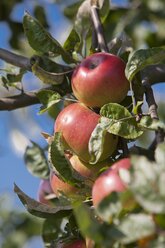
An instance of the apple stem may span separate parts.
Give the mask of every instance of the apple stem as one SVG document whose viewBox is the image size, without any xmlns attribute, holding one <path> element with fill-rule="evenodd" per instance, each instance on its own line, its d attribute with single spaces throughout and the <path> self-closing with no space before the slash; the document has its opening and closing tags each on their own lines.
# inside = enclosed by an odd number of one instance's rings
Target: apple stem
<svg viewBox="0 0 165 248">
<path fill-rule="evenodd" d="M 99 14 L 99 12 L 98 1 L 93 1 L 91 0 L 91 15 L 92 21 L 95 29 L 96 35 L 97 33 L 97 38 L 99 47 L 102 52 L 109 52 L 109 51 L 105 38 L 103 28 Z"/>
<path fill-rule="evenodd" d="M 148 83 L 148 79 L 149 78 L 145 77 L 143 79 L 142 77 L 142 82 L 144 89 L 144 91 L 146 99 L 147 105 L 148 103 L 149 111 L 150 115 L 152 119 L 159 120 L 157 109 L 158 107 L 156 103 L 154 95 L 153 90 L 149 82 Z M 155 132 L 155 139 L 157 144 L 158 144 L 164 141 L 165 135 L 164 129 L 160 128 Z"/>
</svg>

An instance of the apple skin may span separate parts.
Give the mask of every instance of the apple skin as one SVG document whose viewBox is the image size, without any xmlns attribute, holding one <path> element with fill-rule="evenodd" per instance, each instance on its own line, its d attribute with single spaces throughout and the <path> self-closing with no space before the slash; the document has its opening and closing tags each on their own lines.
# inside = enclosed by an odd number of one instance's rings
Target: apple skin
<svg viewBox="0 0 165 248">
<path fill-rule="evenodd" d="M 50 201 L 45 198 L 45 196 L 47 196 L 49 194 L 53 193 L 53 191 L 50 184 L 50 181 L 46 179 L 42 179 L 40 182 L 37 194 L 37 200 L 42 203 L 47 205 L 51 205 Z"/>
<path fill-rule="evenodd" d="M 61 247 L 64 248 L 86 248 L 85 242 L 82 240 L 75 240 L 77 241 L 73 241 L 72 243 L 64 245 L 64 246 Z"/>
<path fill-rule="evenodd" d="M 62 132 L 63 141 L 65 149 L 69 149 L 74 153 L 82 160 L 86 162 L 90 162 L 90 155 L 88 149 L 88 145 L 91 134 L 94 129 L 98 123 L 100 116 L 93 111 L 91 110 L 83 104 L 79 103 L 73 103 L 62 110 L 58 116 L 55 122 L 54 128 L 55 132 Z M 104 160 L 112 154 L 116 148 L 118 140 L 117 136 L 107 133 L 105 137 L 105 140 L 103 149 L 103 153 L 100 158 L 100 161 Z"/>
<path fill-rule="evenodd" d="M 100 170 L 101 169 L 106 166 L 107 168 L 107 162 L 105 162 L 103 161 L 94 165 L 92 165 L 83 161 L 80 160 L 78 156 L 74 155 L 69 159 L 69 160 L 73 168 L 81 175 L 87 178 L 90 178 L 91 180 L 95 180 L 97 177 Z"/>
<path fill-rule="evenodd" d="M 53 191 L 58 198 L 60 194 L 60 192 L 63 192 L 66 196 L 70 196 L 76 194 L 79 190 L 79 189 L 65 182 L 64 182 L 60 179 L 58 177 L 54 172 L 51 172 L 50 175 L 50 184 Z"/>
<path fill-rule="evenodd" d="M 122 159 L 117 162 L 111 167 L 104 172 L 98 177 L 93 185 L 92 190 L 92 194 L 93 204 L 96 208 L 100 202 L 111 193 L 114 192 L 123 192 L 126 188 L 126 186 L 122 180 L 119 175 L 119 170 L 123 168 L 124 169 L 129 169 L 131 166 L 130 159 L 128 158 L 124 158 L 126 159 Z"/>
<path fill-rule="evenodd" d="M 74 94 L 78 100 L 84 104 L 89 107 L 101 107 L 105 104 L 110 103 L 120 103 L 126 96 L 129 89 L 129 83 L 125 76 L 125 64 L 122 59 L 121 59 L 115 55 L 107 53 L 102 52 L 96 53 L 84 59 L 76 68 L 73 73 L 71 81 L 72 89 Z"/>
</svg>

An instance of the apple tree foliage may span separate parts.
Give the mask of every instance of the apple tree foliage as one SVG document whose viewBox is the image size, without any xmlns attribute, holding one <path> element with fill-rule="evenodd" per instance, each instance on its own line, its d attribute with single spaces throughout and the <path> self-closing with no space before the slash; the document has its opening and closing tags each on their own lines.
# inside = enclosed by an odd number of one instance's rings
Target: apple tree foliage
<svg viewBox="0 0 165 248">
<path fill-rule="evenodd" d="M 10 42 L 12 47 L 21 51 L 17 39 L 23 32 L 34 54 L 27 58 L 9 52 L 9 59 L 0 55 L 4 60 L 20 68 L 19 70 L 4 73 L 0 80 L 5 88 L 17 87 L 17 82 L 21 81 L 25 72 L 30 71 L 42 81 L 42 88 L 33 95 L 33 102 L 29 102 L 29 105 L 37 103 L 41 105 L 39 114 L 55 109 L 59 112 L 59 102 L 64 105 L 76 100 L 72 93 L 70 81 L 72 73 L 76 65 L 85 57 L 101 49 L 97 35 L 98 31 L 92 23 L 90 11 L 93 5 L 98 4 L 97 9 L 100 18 L 96 20 L 102 26 L 108 51 L 122 58 L 126 64 L 125 74 L 130 83 L 130 93 L 120 104 L 114 103 L 109 103 L 98 109 L 101 116 L 100 120 L 92 134 L 89 143 L 89 150 L 92 155 L 91 163 L 94 167 L 100 157 L 105 132 L 119 136 L 119 143 L 116 151 L 109 160 L 112 163 L 121 158 L 130 155 L 132 167 L 130 171 L 120 170 L 120 176 L 127 185 L 127 190 L 121 193 L 114 192 L 106 198 L 94 209 L 92 203 L 89 186 L 89 182 L 76 172 L 65 157 L 60 132 L 54 135 L 43 132 L 43 136 L 48 143 L 46 151 L 34 142 L 25 151 L 24 160 L 29 172 L 42 179 L 48 179 L 50 170 L 54 170 L 62 180 L 80 189 L 80 193 L 71 198 L 62 194 L 58 199 L 54 196 L 50 198 L 51 206 L 40 203 L 26 194 L 17 185 L 13 186 L 15 192 L 29 213 L 43 220 L 41 236 L 46 247 L 60 247 L 61 244 L 80 239 L 91 241 L 89 248 L 132 247 L 165 247 L 165 146 L 164 139 L 165 125 L 158 117 L 157 109 L 151 85 L 165 81 L 165 69 L 164 65 L 165 57 L 165 34 L 163 29 L 165 22 L 164 1 L 128 1 L 124 7 L 115 5 L 106 0 L 94 1 L 75 1 L 71 4 L 66 1 L 63 8 L 64 14 L 74 24 L 64 44 L 60 44 L 48 30 L 48 26 L 44 10 L 40 5 L 35 7 L 34 16 L 25 11 L 22 24 L 17 25 L 10 18 L 11 7 L 20 0 L 9 3 L 0 3 L 4 8 L 8 17 L 7 21 L 11 26 L 12 34 Z M 156 135 L 153 142 L 144 148 L 137 145 L 139 138 L 145 135 L 148 130 Z M 143 111 L 143 106 L 146 102 L 148 107 L 147 111 Z M 5 21 L 5 16 L 1 13 L 0 19 Z M 64 1 L 56 1 L 62 5 Z M 5 102 L 1 107 L 4 111 Z M 22 107 L 29 106 L 25 103 Z M 17 104 L 15 108 L 22 106 Z M 57 115 L 53 115 L 54 120 Z M 142 44 L 145 48 L 141 49 Z M 17 57 L 18 61 L 14 62 Z"/>
</svg>

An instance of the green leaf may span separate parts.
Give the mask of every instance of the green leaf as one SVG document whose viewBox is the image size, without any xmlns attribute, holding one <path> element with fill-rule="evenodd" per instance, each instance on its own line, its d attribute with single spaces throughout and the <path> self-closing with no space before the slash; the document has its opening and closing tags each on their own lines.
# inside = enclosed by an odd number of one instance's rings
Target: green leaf
<svg viewBox="0 0 165 248">
<path fill-rule="evenodd" d="M 156 162 L 160 165 L 164 167 L 165 170 L 165 142 L 163 143 L 158 144 L 158 145 L 155 151 L 155 156 Z"/>
<path fill-rule="evenodd" d="M 43 105 L 40 110 L 39 113 L 40 114 L 41 114 L 45 112 L 51 107 L 57 103 L 61 100 L 61 96 L 57 93 L 51 90 L 43 90 L 45 89 L 41 90 L 36 94 L 40 101 Z"/>
<path fill-rule="evenodd" d="M 165 239 L 164 235 L 162 235 L 160 234 L 157 239 L 152 241 L 149 243 L 149 247 L 156 248 L 164 248 L 165 246 Z"/>
<path fill-rule="evenodd" d="M 127 244 L 131 243 L 155 233 L 155 225 L 153 220 L 151 216 L 146 214 L 141 213 L 139 214 L 132 214 L 128 215 L 121 220 L 118 225 L 119 230 L 126 236 L 120 241 L 123 243 Z"/>
<path fill-rule="evenodd" d="M 32 71 L 43 83 L 57 85 L 62 84 L 62 83 L 64 80 L 64 75 L 67 73 L 65 72 L 59 73 L 55 73 L 49 72 L 45 70 L 39 66 L 39 58 L 35 57 L 32 57 L 31 60 L 32 67 Z"/>
<path fill-rule="evenodd" d="M 106 104 L 102 107 L 100 111 L 100 115 L 106 117 L 110 119 L 116 120 L 120 120 L 124 118 L 131 118 L 132 116 L 131 114 L 126 108 L 119 104 L 115 103 L 110 103 Z"/>
<path fill-rule="evenodd" d="M 51 165 L 51 167 L 62 180 L 72 185 L 77 187 L 81 187 L 82 185 L 83 178 L 73 169 L 68 159 L 66 159 L 64 154 L 64 150 L 62 146 L 62 142 L 61 137 L 62 139 L 61 133 L 55 133 L 54 139 L 50 145 L 49 150 L 49 161 Z"/>
<path fill-rule="evenodd" d="M 91 157 L 90 162 L 90 164 L 94 164 L 98 162 L 101 156 L 103 151 L 103 147 L 106 133 L 107 133 L 104 123 L 98 123 L 92 133 L 90 137 L 89 144 L 89 152 Z"/>
<path fill-rule="evenodd" d="M 110 103 L 103 106 L 100 111 L 100 115 L 103 116 L 100 120 L 100 123 L 102 123 L 108 132 L 122 137 L 128 139 L 135 139 L 139 137 L 139 136 L 143 134 L 143 132 L 140 127 L 138 127 L 135 117 L 136 116 L 132 116 L 130 112 L 124 107 L 116 103 Z"/>
<path fill-rule="evenodd" d="M 164 130 L 165 130 L 165 124 L 162 122 L 158 120 L 152 119 L 150 115 L 145 115 L 147 116 L 142 116 L 142 119 L 141 117 L 139 124 L 138 122 L 138 126 L 143 128 L 144 129 L 155 130 L 155 131 L 159 129 L 160 128 Z"/>
<path fill-rule="evenodd" d="M 43 224 L 42 233 L 42 237 L 46 247 L 52 243 L 56 242 L 60 236 L 63 232 L 61 224 L 62 224 L 63 219 L 58 218 L 54 219 L 54 218 L 52 219 L 46 219 Z"/>
<path fill-rule="evenodd" d="M 132 81 L 132 80 L 136 74 L 137 73 L 144 68 L 149 65 L 158 64 L 162 62 L 165 58 L 165 48 L 164 46 L 162 47 L 158 47 L 147 49 L 141 49 L 133 52 L 129 58 L 125 71 L 127 79 L 130 81 Z"/>
<path fill-rule="evenodd" d="M 84 237 L 88 237 L 93 240 L 94 240 L 97 245 L 99 245 L 95 247 L 112 247 L 112 246 L 115 241 L 119 241 L 124 236 L 122 232 L 116 226 L 112 224 L 110 225 L 106 223 L 102 222 L 99 221 L 96 217 L 94 212 L 87 206 L 84 203 L 80 202 L 74 202 L 73 205 L 73 209 L 75 217 L 81 233 Z"/>
<path fill-rule="evenodd" d="M 137 202 L 146 210 L 152 213 L 163 214 L 165 214 L 165 189 L 164 185 L 165 179 L 165 173 L 164 166 L 161 166 L 153 162 L 151 162 L 146 158 L 142 156 L 134 156 L 132 159 L 132 169 L 130 172 L 130 183 L 129 181 L 128 187 L 133 194 Z"/>
<path fill-rule="evenodd" d="M 63 49 L 59 42 L 52 37 L 43 27 L 36 19 L 31 16 L 26 12 L 23 19 L 23 25 L 25 33 L 27 37 L 29 43 L 32 48 L 37 51 L 42 53 L 43 54 L 48 54 L 52 53 L 54 56 L 58 56 L 61 55 L 65 62 L 68 63 L 74 63 L 74 61 L 70 55 Z"/>
<path fill-rule="evenodd" d="M 103 241 L 103 237 L 100 231 L 100 226 L 99 222 L 95 219 L 90 210 L 86 205 L 81 202 L 76 202 L 74 203 L 73 204 L 73 208 L 74 214 L 81 232 L 84 237 L 88 237 L 95 241 L 96 243 L 100 243 Z"/>
<path fill-rule="evenodd" d="M 34 176 L 45 179 L 49 178 L 49 168 L 48 163 L 46 157 L 42 148 L 34 142 L 32 142 L 32 146 L 30 148 L 29 145 L 26 149 L 24 156 L 24 160 L 27 168 L 30 173 Z"/>
<path fill-rule="evenodd" d="M 114 218 L 118 216 L 122 209 L 122 205 L 119 198 L 118 194 L 116 192 L 112 192 L 108 197 L 104 198 L 98 206 L 96 210 L 97 213 L 100 217 L 102 219 L 106 222 L 109 222 Z"/>
<path fill-rule="evenodd" d="M 65 50 L 66 51 L 72 55 L 73 52 L 75 51 L 79 51 L 81 47 L 81 45 L 82 45 L 78 34 L 74 28 L 73 28 L 70 33 L 68 37 L 65 42 L 63 47 Z"/>
<path fill-rule="evenodd" d="M 75 28 L 77 32 L 83 40 L 85 38 L 88 32 L 91 27 L 91 22 L 90 17 L 91 13 L 90 11 L 91 7 L 90 2 L 89 0 L 84 0 L 86 1 L 83 1 L 79 8 L 77 12 L 75 23 Z M 108 15 L 109 11 L 109 0 L 99 0 L 98 2 L 99 6 L 97 7 L 99 7 L 101 19 L 103 19 Z"/>
<path fill-rule="evenodd" d="M 14 191 L 18 196 L 23 205 L 25 206 L 28 212 L 35 216 L 42 218 L 52 218 L 52 216 L 58 214 L 56 213 L 60 212 L 60 214 L 65 216 L 68 213 L 66 212 L 71 210 L 71 206 L 61 206 L 51 207 L 45 204 L 43 204 L 31 198 L 27 195 L 15 184 L 14 185 Z"/>
</svg>

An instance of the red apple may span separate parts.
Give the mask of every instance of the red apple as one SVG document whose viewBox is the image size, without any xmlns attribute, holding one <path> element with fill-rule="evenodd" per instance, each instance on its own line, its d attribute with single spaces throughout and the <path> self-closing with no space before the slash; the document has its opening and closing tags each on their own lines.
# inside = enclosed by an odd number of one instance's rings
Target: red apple
<svg viewBox="0 0 165 248">
<path fill-rule="evenodd" d="M 94 165 L 92 165 L 83 161 L 82 161 L 77 157 L 79 156 L 73 155 L 69 160 L 73 168 L 81 175 L 85 177 L 89 178 L 93 180 L 97 178 L 98 172 L 99 174 L 100 169 L 106 166 L 107 168 L 107 162 L 101 162 Z"/>
<path fill-rule="evenodd" d="M 64 248 L 86 248 L 86 245 L 84 241 L 82 240 L 78 240 L 74 241 L 70 243 L 63 246 L 61 247 Z"/>
<path fill-rule="evenodd" d="M 114 170 L 118 170 L 117 171 L 122 168 L 123 169 L 129 169 L 131 167 L 131 163 L 130 158 L 124 158 L 122 159 L 121 159 L 113 164 L 111 168 Z"/>
<path fill-rule="evenodd" d="M 98 123 L 100 116 L 81 103 L 73 103 L 62 110 L 58 116 L 56 120 L 54 130 L 55 128 L 55 132 L 62 132 L 62 135 L 64 143 L 65 148 L 68 149 L 68 148 L 73 152 L 80 157 L 80 159 L 86 162 L 90 162 L 90 155 L 88 149 L 88 145 L 90 137 L 94 129 Z M 105 137 L 105 140 L 103 148 L 103 153 L 101 156 L 100 161 L 104 160 L 112 154 L 116 148 L 117 143 L 118 139 L 117 136 L 107 133 Z"/>
<path fill-rule="evenodd" d="M 54 174 L 56 173 L 51 172 L 50 175 L 50 184 L 53 191 L 57 197 L 59 196 L 60 192 L 62 192 L 67 196 L 72 195 L 79 191 L 79 189 L 65 182 L 64 182 L 60 179 L 59 179 L 57 175 Z"/>
<path fill-rule="evenodd" d="M 40 182 L 37 194 L 37 200 L 42 203 L 45 204 L 50 205 L 50 201 L 45 198 L 48 195 L 52 193 L 53 193 L 50 183 L 50 181 L 45 179 L 42 179 Z"/>
<path fill-rule="evenodd" d="M 90 107 L 100 107 L 106 104 L 111 102 L 120 103 L 126 96 L 129 89 L 129 83 L 125 76 L 125 63 L 118 57 L 112 54 L 100 52 L 101 53 L 96 53 L 88 57 L 81 62 L 74 71 L 72 78 L 72 89 L 74 94 L 79 101 Z"/>
<path fill-rule="evenodd" d="M 119 175 L 119 171 L 121 168 L 125 169 L 129 169 L 131 165 L 130 163 L 130 159 L 122 159 L 116 163 L 110 168 L 108 169 L 99 176 L 96 180 L 93 186 L 92 191 L 92 195 L 93 203 L 95 207 L 107 196 L 111 193 L 114 192 L 122 192 L 125 190 L 126 186 L 122 180 Z"/>
</svg>

